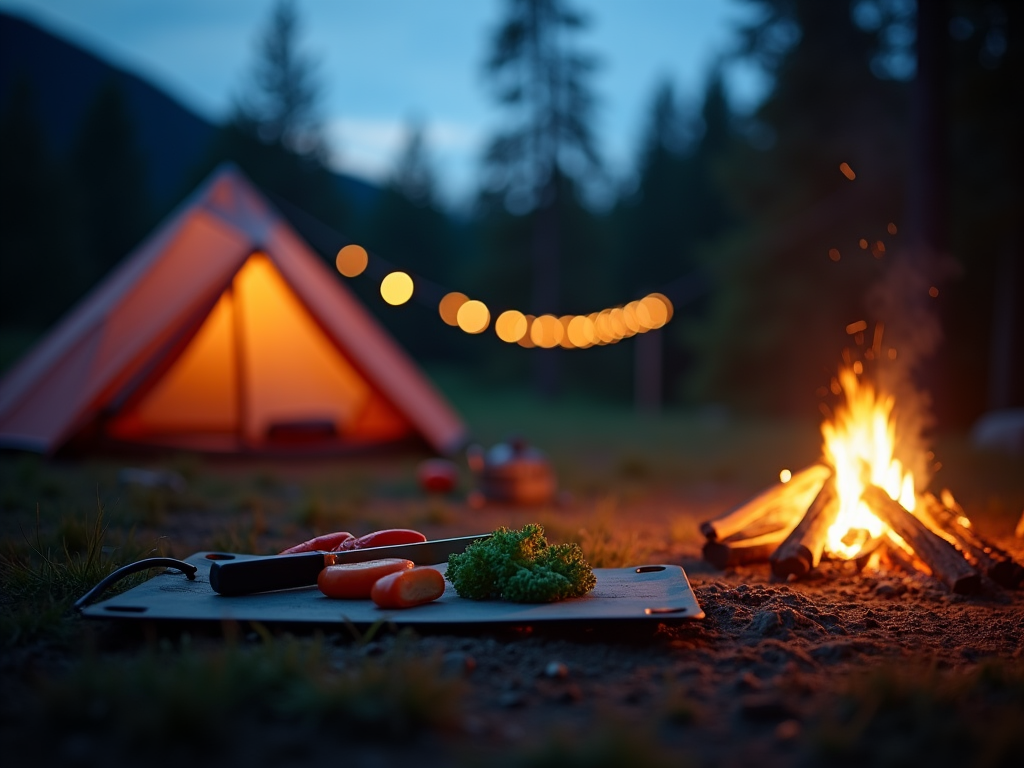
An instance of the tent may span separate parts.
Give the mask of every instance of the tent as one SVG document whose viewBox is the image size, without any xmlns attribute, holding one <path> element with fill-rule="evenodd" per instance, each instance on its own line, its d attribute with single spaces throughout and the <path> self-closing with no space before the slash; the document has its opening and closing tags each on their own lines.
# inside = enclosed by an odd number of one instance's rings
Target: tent
<svg viewBox="0 0 1024 768">
<path fill-rule="evenodd" d="M 465 425 L 407 355 L 236 167 L 223 165 L 0 381 L 0 446 L 51 454 L 70 444 L 127 443 L 216 452 L 286 452 L 367 447 L 419 435 L 438 452 L 451 453 L 465 443 Z"/>
</svg>

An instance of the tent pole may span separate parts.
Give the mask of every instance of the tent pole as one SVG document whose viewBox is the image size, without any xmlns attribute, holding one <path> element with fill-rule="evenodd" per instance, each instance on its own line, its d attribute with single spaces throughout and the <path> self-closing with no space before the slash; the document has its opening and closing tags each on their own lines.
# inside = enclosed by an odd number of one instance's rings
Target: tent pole
<svg viewBox="0 0 1024 768">
<path fill-rule="evenodd" d="M 248 407 L 247 398 L 247 390 L 245 382 L 244 331 L 242 324 L 240 294 L 235 288 L 235 281 L 232 282 L 228 289 L 232 300 L 233 318 L 234 346 L 235 350 L 234 359 L 236 372 L 238 435 L 240 449 L 244 449 L 247 443 L 246 432 Z"/>
</svg>

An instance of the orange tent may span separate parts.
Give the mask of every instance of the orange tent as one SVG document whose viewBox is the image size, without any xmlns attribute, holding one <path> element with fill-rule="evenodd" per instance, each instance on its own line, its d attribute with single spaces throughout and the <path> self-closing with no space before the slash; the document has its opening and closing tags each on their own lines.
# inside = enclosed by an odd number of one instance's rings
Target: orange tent
<svg viewBox="0 0 1024 768">
<path fill-rule="evenodd" d="M 216 452 L 297 450 L 370 446 L 419 434 L 439 453 L 456 451 L 465 440 L 464 424 L 414 364 L 352 294 L 235 167 L 220 168 L 161 227 L 63 319 L 43 340 L 0 381 L 0 447 L 51 453 L 70 443 L 98 441 L 155 445 Z"/>
</svg>

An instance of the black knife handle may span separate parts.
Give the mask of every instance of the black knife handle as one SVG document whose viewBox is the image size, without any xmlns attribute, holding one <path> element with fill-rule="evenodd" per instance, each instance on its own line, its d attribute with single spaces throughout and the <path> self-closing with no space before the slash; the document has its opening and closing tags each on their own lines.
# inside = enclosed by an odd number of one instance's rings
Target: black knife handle
<svg viewBox="0 0 1024 768">
<path fill-rule="evenodd" d="M 322 551 L 287 555 L 276 555 L 243 560 L 212 563 L 209 578 L 212 589 L 223 596 L 235 596 L 253 593 L 316 585 L 319 573 L 325 566 L 325 556 Z"/>
</svg>

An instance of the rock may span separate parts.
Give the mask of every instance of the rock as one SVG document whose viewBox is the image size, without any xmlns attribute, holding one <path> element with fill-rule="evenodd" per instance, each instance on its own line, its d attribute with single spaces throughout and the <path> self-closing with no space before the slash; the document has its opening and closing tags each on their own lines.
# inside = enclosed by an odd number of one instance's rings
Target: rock
<svg viewBox="0 0 1024 768">
<path fill-rule="evenodd" d="M 799 721 L 795 719 L 789 719 L 781 722 L 776 726 L 775 733 L 777 739 L 781 741 L 791 741 L 799 737 L 802 727 Z"/>
<path fill-rule="evenodd" d="M 125 467 L 120 470 L 117 475 L 117 483 L 123 487 L 132 486 L 145 488 L 162 489 L 178 494 L 184 493 L 187 487 L 185 479 L 178 473 L 165 470 L 150 470 L 141 468 Z"/>
<path fill-rule="evenodd" d="M 525 703 L 525 697 L 521 692 L 513 690 L 509 690 L 500 695 L 497 702 L 500 707 L 508 709 L 521 708 Z"/>
<path fill-rule="evenodd" d="M 557 661 L 552 661 L 547 664 L 544 671 L 544 675 L 549 678 L 566 678 L 568 675 L 568 668 L 564 663 Z"/>
</svg>

